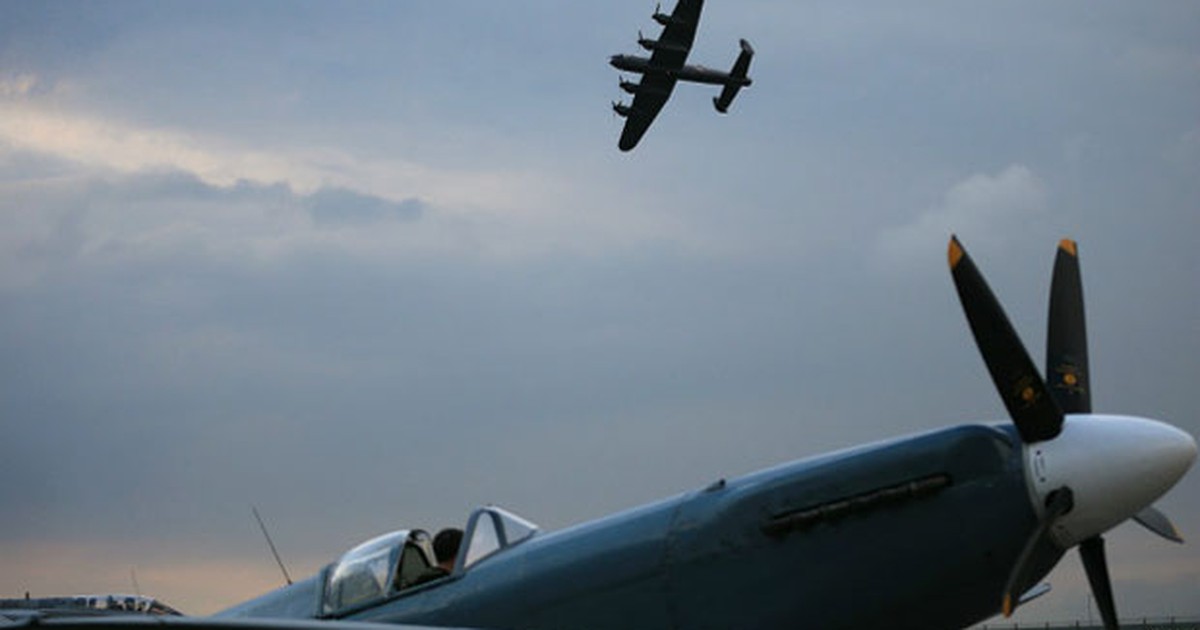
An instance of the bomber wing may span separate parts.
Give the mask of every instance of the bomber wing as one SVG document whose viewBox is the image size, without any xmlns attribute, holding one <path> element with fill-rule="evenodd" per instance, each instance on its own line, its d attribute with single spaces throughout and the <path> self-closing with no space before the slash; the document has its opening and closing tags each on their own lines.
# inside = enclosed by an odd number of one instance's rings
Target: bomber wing
<svg viewBox="0 0 1200 630">
<path fill-rule="evenodd" d="M 641 80 L 631 106 L 624 111 L 626 121 L 618 144 L 619 150 L 628 151 L 635 147 L 669 98 L 676 83 L 675 79 L 659 73 L 646 73 Z"/>
<path fill-rule="evenodd" d="M 677 69 L 682 68 L 691 49 L 695 36 L 704 0 L 679 0 L 670 16 L 655 16 L 665 25 L 650 58 L 650 66 L 668 69 Z"/>
<path fill-rule="evenodd" d="M 627 119 L 618 146 L 622 151 L 628 151 L 635 147 L 669 98 L 678 79 L 678 73 L 683 70 L 694 40 L 704 0 L 678 0 L 672 13 L 668 15 L 656 11 L 652 18 L 665 27 L 657 40 L 639 38 L 639 44 L 652 52 L 645 65 L 632 70 L 643 74 L 635 89 L 625 88 L 635 94 L 631 107 L 614 103 L 614 109 Z"/>
</svg>

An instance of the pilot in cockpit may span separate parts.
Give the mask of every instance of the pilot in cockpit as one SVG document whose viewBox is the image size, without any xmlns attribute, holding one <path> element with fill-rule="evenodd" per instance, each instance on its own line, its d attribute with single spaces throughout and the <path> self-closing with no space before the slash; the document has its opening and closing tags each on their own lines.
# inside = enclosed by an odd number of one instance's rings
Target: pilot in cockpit
<svg viewBox="0 0 1200 630">
<path fill-rule="evenodd" d="M 453 571 L 455 561 L 459 551 L 463 537 L 463 530 L 456 528 L 445 528 L 436 535 L 433 542 L 433 546 L 438 567 L 442 569 L 448 574 Z"/>
<path fill-rule="evenodd" d="M 419 584 L 448 576 L 453 570 L 463 536 L 463 530 L 456 528 L 445 528 L 436 535 L 433 542 L 433 548 L 437 565 L 430 568 L 417 579 L 416 583 Z"/>
</svg>

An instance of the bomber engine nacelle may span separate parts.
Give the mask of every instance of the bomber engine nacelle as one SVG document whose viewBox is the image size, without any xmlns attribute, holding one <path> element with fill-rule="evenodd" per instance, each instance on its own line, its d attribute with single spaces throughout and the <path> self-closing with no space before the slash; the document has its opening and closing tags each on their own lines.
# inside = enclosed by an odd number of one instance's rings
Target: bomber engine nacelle
<svg viewBox="0 0 1200 630">
<path fill-rule="evenodd" d="M 679 24 L 684 23 L 684 20 L 678 19 L 669 14 L 665 14 L 661 12 L 661 4 L 656 4 L 656 9 L 652 16 L 653 20 L 659 24 L 665 26 L 672 24 Z"/>
<path fill-rule="evenodd" d="M 677 52 L 687 52 L 690 48 L 676 44 L 666 44 L 654 39 L 646 38 L 639 30 L 637 43 L 644 49 L 648 51 L 652 51 L 663 50 Z"/>
<path fill-rule="evenodd" d="M 639 90 L 640 84 L 629 81 L 622 78 L 619 82 L 619 87 L 627 93 L 636 95 Z"/>
<path fill-rule="evenodd" d="M 622 117 L 628 117 L 632 111 L 631 107 L 623 103 L 618 101 L 619 102 L 613 102 L 612 105 L 613 111 L 618 115 Z"/>
<path fill-rule="evenodd" d="M 637 42 L 644 49 L 648 51 L 654 51 L 659 44 L 658 40 L 645 37 L 639 29 Z"/>
</svg>

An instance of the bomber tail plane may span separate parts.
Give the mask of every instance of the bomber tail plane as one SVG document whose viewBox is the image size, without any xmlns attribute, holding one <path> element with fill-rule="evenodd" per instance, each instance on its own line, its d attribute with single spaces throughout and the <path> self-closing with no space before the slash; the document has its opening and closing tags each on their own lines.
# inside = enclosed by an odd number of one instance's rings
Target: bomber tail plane
<svg viewBox="0 0 1200 630">
<path fill-rule="evenodd" d="M 730 73 L 731 81 L 726 84 L 718 97 L 714 97 L 713 102 L 717 111 L 723 114 L 727 112 L 728 108 L 737 94 L 741 87 L 750 85 L 751 81 L 747 75 L 748 70 L 754 51 L 747 39 L 740 39 L 741 51 Z"/>
</svg>

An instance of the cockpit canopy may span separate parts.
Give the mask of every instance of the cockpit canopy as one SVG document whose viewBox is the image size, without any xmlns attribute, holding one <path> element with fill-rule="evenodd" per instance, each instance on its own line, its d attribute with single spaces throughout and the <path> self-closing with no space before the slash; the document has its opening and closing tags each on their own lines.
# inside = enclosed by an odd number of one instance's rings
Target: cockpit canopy
<svg viewBox="0 0 1200 630">
<path fill-rule="evenodd" d="M 361 544 L 347 552 L 328 570 L 324 592 L 324 613 L 328 614 L 366 604 L 380 599 L 407 586 L 434 563 L 428 534 L 422 530 L 401 530 L 379 536 Z"/>
<path fill-rule="evenodd" d="M 468 569 L 484 559 L 531 537 L 539 530 L 538 526 L 497 506 L 488 506 L 474 511 L 468 521 L 468 526 L 464 533 L 464 547 L 460 550 L 455 567 L 455 574 Z"/>
<path fill-rule="evenodd" d="M 373 538 L 348 551 L 324 572 L 322 604 L 322 615 L 337 616 L 395 596 L 404 590 L 427 581 L 427 574 L 436 564 L 429 534 L 422 529 L 396 531 Z M 532 537 L 539 530 L 536 525 L 498 507 L 488 506 L 475 510 L 470 516 L 453 570 L 448 577 L 460 576 L 476 564 Z"/>
</svg>

